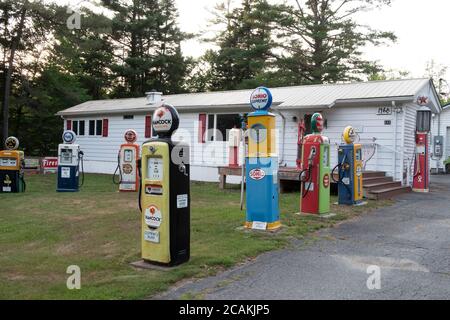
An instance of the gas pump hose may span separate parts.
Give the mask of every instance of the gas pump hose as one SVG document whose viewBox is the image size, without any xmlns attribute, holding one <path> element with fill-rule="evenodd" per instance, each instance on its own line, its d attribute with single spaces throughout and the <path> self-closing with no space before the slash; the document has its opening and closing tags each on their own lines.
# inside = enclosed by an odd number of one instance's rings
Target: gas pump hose
<svg viewBox="0 0 450 320">
<path fill-rule="evenodd" d="M 80 150 L 79 157 L 80 157 L 79 168 L 80 170 L 80 162 L 81 164 L 81 183 L 79 184 L 79 188 L 83 186 L 84 184 L 85 179 L 84 166 L 84 153 L 81 151 Z"/>
<path fill-rule="evenodd" d="M 27 185 L 26 184 L 25 179 L 23 173 L 20 177 L 20 180 L 22 184 L 23 188 L 23 192 L 27 191 L 26 190 Z"/>
<path fill-rule="evenodd" d="M 139 181 L 140 181 L 139 185 L 138 198 L 138 204 L 140 213 L 142 213 L 141 194 L 142 196 L 142 180 L 141 163 L 141 159 L 140 159 L 136 162 L 138 162 L 138 169 Z"/>
<path fill-rule="evenodd" d="M 336 167 L 335 166 L 331 172 L 331 176 L 333 181 L 338 184 L 341 184 L 347 189 L 348 193 L 348 198 L 351 199 L 351 190 L 348 185 L 346 185 L 343 181 L 343 175 L 341 178 L 341 170 L 342 164 L 338 164 Z M 337 181 L 334 177 L 334 173 L 337 168 L 339 168 L 339 172 L 338 174 L 339 178 Z"/>
<path fill-rule="evenodd" d="M 304 198 L 309 194 L 311 186 L 312 178 L 312 173 L 311 175 L 312 167 L 313 166 L 309 166 L 308 169 L 304 169 L 300 174 L 300 180 L 304 185 L 304 183 L 301 179 L 303 174 L 307 172 L 308 172 L 308 179 L 306 180 L 310 180 L 307 182 L 309 182 L 307 190 L 302 192 L 302 198 Z"/>
<path fill-rule="evenodd" d="M 120 150 L 117 157 L 117 166 L 114 173 L 112 178 L 113 182 L 113 184 L 118 185 L 120 185 L 122 182 L 122 171 L 120 165 Z M 116 177 L 118 170 L 119 172 L 119 182 L 116 182 L 115 176 Z"/>
</svg>

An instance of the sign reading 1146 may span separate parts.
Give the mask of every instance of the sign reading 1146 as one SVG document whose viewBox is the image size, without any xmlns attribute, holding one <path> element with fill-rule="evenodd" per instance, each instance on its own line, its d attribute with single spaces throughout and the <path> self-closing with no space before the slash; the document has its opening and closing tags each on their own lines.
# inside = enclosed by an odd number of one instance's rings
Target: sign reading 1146
<svg viewBox="0 0 450 320">
<path fill-rule="evenodd" d="M 377 115 L 392 115 L 392 108 L 390 107 L 379 107 L 377 113 Z"/>
</svg>

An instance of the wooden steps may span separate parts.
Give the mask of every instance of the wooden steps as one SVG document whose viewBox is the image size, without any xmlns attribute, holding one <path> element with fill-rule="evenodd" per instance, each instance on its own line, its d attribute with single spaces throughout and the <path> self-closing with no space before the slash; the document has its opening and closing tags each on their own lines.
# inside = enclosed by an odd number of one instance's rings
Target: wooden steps
<svg viewBox="0 0 450 320">
<path fill-rule="evenodd" d="M 411 192 L 412 191 L 411 187 L 399 186 L 398 187 L 394 187 L 382 189 L 371 191 L 367 194 L 369 199 L 378 200 L 382 200 L 391 199 L 399 195 Z"/>
<path fill-rule="evenodd" d="M 380 200 L 391 199 L 398 195 L 406 193 L 411 192 L 411 188 L 402 186 L 401 182 L 393 181 L 393 177 L 387 177 L 385 172 L 363 172 L 363 180 L 364 196 L 369 199 L 376 200 Z"/>
</svg>

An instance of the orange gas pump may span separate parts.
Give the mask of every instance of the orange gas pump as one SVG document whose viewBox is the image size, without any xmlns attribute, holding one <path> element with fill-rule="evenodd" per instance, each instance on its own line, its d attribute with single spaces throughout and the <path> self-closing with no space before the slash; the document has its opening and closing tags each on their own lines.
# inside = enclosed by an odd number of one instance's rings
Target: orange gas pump
<svg viewBox="0 0 450 320">
<path fill-rule="evenodd" d="M 117 163 L 118 161 L 117 167 L 113 176 L 113 182 L 119 185 L 119 192 L 134 192 L 138 191 L 139 186 L 140 182 L 139 179 L 138 162 L 140 158 L 140 148 L 138 144 L 136 144 L 137 138 L 137 134 L 135 130 L 130 129 L 125 132 L 124 136 L 126 143 L 121 145 L 118 154 Z M 116 181 L 117 172 L 119 175 L 119 180 L 117 183 Z"/>
</svg>

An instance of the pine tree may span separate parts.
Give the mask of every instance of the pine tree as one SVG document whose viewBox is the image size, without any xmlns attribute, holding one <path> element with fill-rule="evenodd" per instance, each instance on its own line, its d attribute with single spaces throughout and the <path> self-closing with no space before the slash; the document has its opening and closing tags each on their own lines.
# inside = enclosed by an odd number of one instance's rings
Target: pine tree
<svg viewBox="0 0 450 320">
<path fill-rule="evenodd" d="M 219 48 L 219 51 L 209 50 L 202 59 L 209 64 L 211 69 L 208 89 L 215 90 L 227 90 L 241 88 L 249 88 L 258 85 L 255 79 L 269 68 L 274 56 L 272 52 L 274 45 L 272 38 L 272 19 L 273 7 L 268 4 L 266 0 L 243 0 L 242 5 L 234 9 L 230 8 L 231 2 L 223 3 L 216 7 L 216 14 L 218 18 L 215 23 L 221 22 L 226 24 L 225 30 L 220 33 L 217 38 L 213 40 Z"/>
<path fill-rule="evenodd" d="M 105 98 L 111 89 L 112 85 L 111 66 L 114 60 L 113 49 L 109 38 L 111 33 L 111 20 L 103 15 L 96 14 L 85 8 L 80 13 L 82 17 L 82 24 L 80 29 L 71 29 L 63 27 L 55 29 L 55 38 L 56 42 L 52 50 L 49 60 L 51 65 L 58 66 L 60 71 L 74 76 L 83 88 L 85 88 L 89 96 L 96 100 Z M 59 10 L 66 10 L 64 7 Z"/>
<path fill-rule="evenodd" d="M 114 12 L 115 16 L 112 20 L 112 38 L 114 42 L 117 61 L 112 70 L 120 79 L 115 89 L 114 96 L 142 96 L 145 92 L 153 89 L 167 93 L 176 93 L 185 91 L 184 84 L 184 78 L 187 73 L 187 61 L 181 53 L 181 42 L 189 37 L 181 31 L 177 24 L 177 11 L 173 0 L 133 0 L 132 2 L 115 0 L 107 1 L 102 1 L 106 7 Z"/>
<path fill-rule="evenodd" d="M 396 41 L 394 33 L 375 30 L 355 22 L 355 14 L 371 9 L 375 6 L 389 5 L 391 0 L 308 0 L 304 1 L 296 0 L 296 6 L 280 5 L 278 24 L 281 31 L 279 45 L 287 53 L 277 60 L 277 70 L 273 77 L 282 77 L 286 85 L 291 85 L 309 83 L 323 83 L 342 82 L 361 79 L 361 75 L 373 73 L 373 63 L 364 59 L 361 49 L 368 44 L 379 45 L 388 41 Z"/>
</svg>

